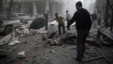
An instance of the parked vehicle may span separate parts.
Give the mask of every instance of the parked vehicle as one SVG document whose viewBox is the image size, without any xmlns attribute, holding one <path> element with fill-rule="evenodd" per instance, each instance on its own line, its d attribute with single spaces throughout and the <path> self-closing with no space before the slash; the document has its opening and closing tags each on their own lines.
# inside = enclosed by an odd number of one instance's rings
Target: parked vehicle
<svg viewBox="0 0 113 64">
<path fill-rule="evenodd" d="M 22 13 L 12 13 L 10 16 L 11 19 L 18 19 L 23 23 L 25 24 L 28 23 L 28 22 L 30 18 L 31 17 L 27 15 Z"/>
<path fill-rule="evenodd" d="M 3 35 L 7 35 L 13 31 L 13 28 L 20 26 L 21 24 L 20 20 L 1 20 L 0 23 L 1 23 L 0 28 L 0 33 L 5 34 Z"/>
</svg>

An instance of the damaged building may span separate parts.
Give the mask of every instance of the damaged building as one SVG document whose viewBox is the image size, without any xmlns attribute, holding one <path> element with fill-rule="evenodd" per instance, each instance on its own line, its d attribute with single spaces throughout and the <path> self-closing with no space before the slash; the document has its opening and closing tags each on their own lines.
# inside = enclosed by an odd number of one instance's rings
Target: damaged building
<svg viewBox="0 0 113 64">
<path fill-rule="evenodd" d="M 12 6 L 12 12 L 15 13 L 24 13 L 32 16 L 36 16 L 38 14 L 42 14 L 46 13 L 47 10 L 49 10 L 49 12 L 51 15 L 51 16 L 55 15 L 53 14 L 57 12 L 60 14 L 62 13 L 62 7 L 63 3 L 57 0 L 12 0 L 13 1 Z M 10 1 L 10 0 L 4 0 L 2 1 L 7 2 L 5 3 L 9 5 Z"/>
</svg>

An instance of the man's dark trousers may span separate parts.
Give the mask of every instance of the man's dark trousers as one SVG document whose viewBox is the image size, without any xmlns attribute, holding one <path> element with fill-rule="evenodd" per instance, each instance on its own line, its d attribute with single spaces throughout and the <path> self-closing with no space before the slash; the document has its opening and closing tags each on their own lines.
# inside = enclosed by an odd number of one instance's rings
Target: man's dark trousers
<svg viewBox="0 0 113 64">
<path fill-rule="evenodd" d="M 44 20 L 46 21 L 45 28 L 46 31 L 48 28 L 48 19 Z"/>
<path fill-rule="evenodd" d="M 85 45 L 86 37 L 88 36 L 89 30 L 87 29 L 83 29 L 85 30 L 77 30 L 77 59 L 82 59 L 84 56 L 85 49 Z"/>
<path fill-rule="evenodd" d="M 68 18 L 67 21 L 67 25 L 68 25 L 70 20 Z M 66 29 L 70 30 L 70 26 Z"/>
<path fill-rule="evenodd" d="M 58 24 L 58 31 L 60 36 L 62 34 L 62 30 L 64 35 L 65 33 L 65 28 L 64 24 Z"/>
</svg>

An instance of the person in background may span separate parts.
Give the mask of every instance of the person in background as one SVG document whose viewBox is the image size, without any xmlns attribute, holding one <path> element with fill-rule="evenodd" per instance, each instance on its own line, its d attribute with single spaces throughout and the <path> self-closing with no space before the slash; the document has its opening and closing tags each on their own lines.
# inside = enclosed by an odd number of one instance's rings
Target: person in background
<svg viewBox="0 0 113 64">
<path fill-rule="evenodd" d="M 88 35 L 89 31 L 91 27 L 92 22 L 91 21 L 90 15 L 88 11 L 86 9 L 82 8 L 82 2 L 80 1 L 79 0 L 76 4 L 76 6 L 77 10 L 72 18 L 67 26 L 67 29 L 72 23 L 76 22 L 77 36 L 77 57 L 75 58 L 74 59 L 78 61 L 82 61 L 82 60 L 84 56 L 85 48 L 85 44 L 86 38 Z"/>
<path fill-rule="evenodd" d="M 48 22 L 49 16 L 49 12 L 48 9 L 44 15 L 44 20 L 46 21 L 45 30 L 49 29 L 48 28 Z"/>
<path fill-rule="evenodd" d="M 100 25 L 101 19 L 101 11 L 99 11 L 98 14 L 98 25 Z"/>
<path fill-rule="evenodd" d="M 52 20 L 56 20 L 58 23 L 58 31 L 60 36 L 62 34 L 62 30 L 64 35 L 65 33 L 65 27 L 64 18 L 58 15 L 58 13 L 55 13 L 55 18 Z"/>
<path fill-rule="evenodd" d="M 71 18 L 70 14 L 68 12 L 70 11 L 66 10 L 66 14 L 67 26 Z M 70 26 L 69 28 L 66 29 L 70 30 Z"/>
</svg>

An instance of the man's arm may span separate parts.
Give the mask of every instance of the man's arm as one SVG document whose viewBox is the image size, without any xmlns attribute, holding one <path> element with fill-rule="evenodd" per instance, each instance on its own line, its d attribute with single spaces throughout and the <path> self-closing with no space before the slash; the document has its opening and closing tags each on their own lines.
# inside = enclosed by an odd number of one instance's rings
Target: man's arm
<svg viewBox="0 0 113 64">
<path fill-rule="evenodd" d="M 68 28 L 75 20 L 76 22 L 77 14 L 77 13 L 75 13 L 71 20 L 69 22 L 67 26 Z"/>
<path fill-rule="evenodd" d="M 53 18 L 53 19 L 50 20 L 52 21 L 57 20 L 55 19 L 57 18 Z"/>
</svg>

